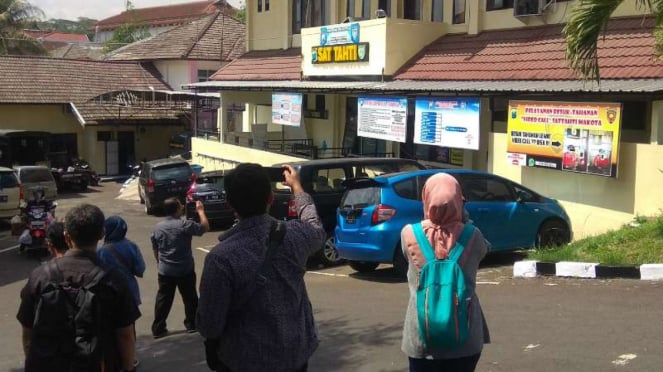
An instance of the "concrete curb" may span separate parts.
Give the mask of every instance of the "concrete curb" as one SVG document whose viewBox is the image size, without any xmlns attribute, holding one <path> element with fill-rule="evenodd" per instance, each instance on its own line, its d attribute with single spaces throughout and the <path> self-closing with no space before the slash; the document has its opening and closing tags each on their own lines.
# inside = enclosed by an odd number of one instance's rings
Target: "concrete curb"
<svg viewBox="0 0 663 372">
<path fill-rule="evenodd" d="M 514 262 L 513 273 L 513 278 L 532 278 L 541 275 L 549 275 L 561 277 L 586 278 L 593 279 L 625 278 L 647 280 L 654 280 L 658 281 L 663 280 L 663 264 L 645 264 L 638 266 L 620 266 L 602 265 L 597 263 L 575 262 L 560 262 L 554 263 L 529 260 Z"/>
</svg>

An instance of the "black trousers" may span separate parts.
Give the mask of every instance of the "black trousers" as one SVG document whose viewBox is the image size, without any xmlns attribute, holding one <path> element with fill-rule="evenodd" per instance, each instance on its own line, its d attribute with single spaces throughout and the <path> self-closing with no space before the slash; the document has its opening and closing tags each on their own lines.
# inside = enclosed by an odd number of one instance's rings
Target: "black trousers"
<svg viewBox="0 0 663 372">
<path fill-rule="evenodd" d="M 155 317 L 152 326 L 152 331 L 153 335 L 160 334 L 167 330 L 166 321 L 172 306 L 176 287 L 182 297 L 185 309 L 185 315 L 184 324 L 187 330 L 196 329 L 195 320 L 198 303 L 198 297 L 196 287 L 196 275 L 194 270 L 190 273 L 182 277 L 176 277 L 166 276 L 158 274 L 158 290 L 155 305 Z"/>
<path fill-rule="evenodd" d="M 409 358 L 409 372 L 415 372 L 473 372 L 475 369 L 481 355 L 480 353 L 471 356 L 453 359 L 423 359 Z"/>
</svg>

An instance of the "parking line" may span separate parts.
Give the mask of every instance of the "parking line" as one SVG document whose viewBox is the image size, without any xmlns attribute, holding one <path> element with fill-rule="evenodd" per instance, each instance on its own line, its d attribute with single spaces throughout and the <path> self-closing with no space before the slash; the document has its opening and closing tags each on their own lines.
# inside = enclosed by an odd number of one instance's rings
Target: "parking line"
<svg viewBox="0 0 663 372">
<path fill-rule="evenodd" d="M 501 283 L 499 282 L 483 281 L 479 281 L 475 283 L 478 284 L 483 284 L 494 285 L 498 285 Z"/>
<path fill-rule="evenodd" d="M 349 277 L 349 275 L 345 274 L 341 274 L 329 273 L 313 271 L 307 271 L 307 273 L 321 275 L 325 276 L 342 277 Z"/>
<path fill-rule="evenodd" d="M 19 248 L 20 246 L 21 245 L 16 245 L 11 247 L 10 247 L 0 250 L 0 253 L 4 253 L 4 252 Z"/>
<path fill-rule="evenodd" d="M 198 247 L 197 247 L 196 249 L 204 252 L 208 253 L 211 251 L 204 248 Z"/>
</svg>

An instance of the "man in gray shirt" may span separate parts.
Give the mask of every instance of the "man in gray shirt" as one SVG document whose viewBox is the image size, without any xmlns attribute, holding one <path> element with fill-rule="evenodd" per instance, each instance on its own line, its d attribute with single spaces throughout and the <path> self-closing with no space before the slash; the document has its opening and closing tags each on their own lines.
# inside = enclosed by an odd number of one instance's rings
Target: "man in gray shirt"
<svg viewBox="0 0 663 372">
<path fill-rule="evenodd" d="M 196 332 L 195 318 L 198 304 L 198 298 L 196 290 L 196 277 L 191 244 L 193 236 L 200 236 L 209 230 L 209 225 L 202 202 L 196 201 L 196 211 L 199 217 L 200 223 L 190 220 L 182 220 L 185 208 L 178 199 L 173 197 L 164 201 L 164 208 L 168 217 L 157 224 L 151 236 L 151 240 L 155 257 L 158 263 L 158 282 L 159 286 L 155 304 L 155 317 L 152 326 L 152 333 L 154 338 L 161 338 L 168 334 L 166 321 L 172 305 L 176 288 L 180 291 L 185 308 L 185 317 L 184 322 L 187 332 Z"/>
<path fill-rule="evenodd" d="M 200 305 L 198 309 L 197 325 L 202 336 L 206 338 L 208 364 L 216 371 L 244 371 L 301 372 L 306 371 L 309 358 L 318 346 L 317 332 L 304 280 L 307 259 L 311 253 L 320 248 L 325 237 L 325 232 L 310 195 L 303 191 L 298 175 L 291 166 L 285 166 L 284 182 L 293 192 L 299 219 L 287 221 L 282 241 L 267 255 L 269 235 L 275 220 L 266 212 L 273 199 L 270 181 L 264 168 L 256 164 L 241 164 L 225 177 L 224 185 L 228 201 L 238 214 L 239 222 L 219 238 L 220 242 L 206 257 L 200 286 Z"/>
</svg>

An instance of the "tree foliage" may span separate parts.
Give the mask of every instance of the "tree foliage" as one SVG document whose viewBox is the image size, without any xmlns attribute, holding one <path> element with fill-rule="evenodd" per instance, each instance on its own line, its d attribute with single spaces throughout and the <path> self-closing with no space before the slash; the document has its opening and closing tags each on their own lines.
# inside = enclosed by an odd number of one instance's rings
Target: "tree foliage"
<svg viewBox="0 0 663 372">
<path fill-rule="evenodd" d="M 656 26 L 654 32 L 656 38 L 657 50 L 659 55 L 663 53 L 663 0 L 579 0 L 573 9 L 570 17 L 563 31 L 567 42 L 566 58 L 570 63 L 572 69 L 578 73 L 585 79 L 593 79 L 600 82 L 600 73 L 598 61 L 598 40 L 605 34 L 610 18 L 617 8 L 625 1 L 636 1 L 638 8 L 656 16 Z"/>
<path fill-rule="evenodd" d="M 126 7 L 126 11 L 129 12 L 131 20 L 128 22 L 119 26 L 113 33 L 112 37 L 104 43 L 104 51 L 107 53 L 121 47 L 143 39 L 150 36 L 147 25 L 134 17 L 133 14 L 134 7 L 131 1 L 127 1 Z"/>
<path fill-rule="evenodd" d="M 89 40 L 94 40 L 94 26 L 97 22 L 97 20 L 85 17 L 78 17 L 76 21 L 64 19 L 50 19 L 46 21 L 37 22 L 35 27 L 41 30 L 49 30 L 67 33 L 79 34 L 83 34 L 87 35 Z"/>
<path fill-rule="evenodd" d="M 25 34 L 24 30 L 42 17 L 43 13 L 40 9 L 30 4 L 24 0 L 0 0 L 0 55 L 10 54 L 19 55 L 37 55 L 46 54 L 45 50 L 39 42 Z"/>
<path fill-rule="evenodd" d="M 236 13 L 234 17 L 235 18 L 241 22 L 241 23 L 246 24 L 246 5 L 244 4 L 242 4 L 239 9 Z"/>
</svg>

